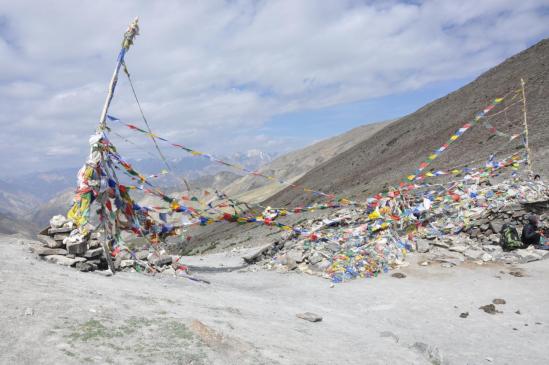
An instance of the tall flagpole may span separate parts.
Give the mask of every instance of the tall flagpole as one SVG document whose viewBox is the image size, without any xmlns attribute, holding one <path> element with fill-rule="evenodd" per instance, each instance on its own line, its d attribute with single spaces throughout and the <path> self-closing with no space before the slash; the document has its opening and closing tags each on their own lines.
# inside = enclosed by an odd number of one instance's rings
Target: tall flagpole
<svg viewBox="0 0 549 365">
<path fill-rule="evenodd" d="M 124 35 L 121 49 L 118 56 L 117 61 L 109 86 L 107 95 L 100 117 L 97 129 L 97 133 L 102 133 L 106 128 L 106 118 L 114 93 L 117 84 L 119 71 L 124 62 L 125 55 L 133 43 L 134 39 L 139 33 L 138 17 L 136 17 L 130 24 Z M 110 269 L 113 275 L 115 272 L 115 268 L 111 256 L 108 239 L 108 227 L 106 221 L 106 217 L 108 213 L 105 207 L 105 199 L 109 199 L 104 193 L 103 196 L 99 197 L 101 205 L 101 214 L 103 218 L 103 223 L 104 239 L 101 244 L 104 252 L 105 258 Z M 109 179 L 111 178 L 106 165 L 106 159 L 102 150 L 100 156 L 101 163 Z M 112 226 L 111 229 L 110 235 L 114 236 L 117 227 Z M 116 225 L 116 219 L 114 224 Z"/>
<path fill-rule="evenodd" d="M 102 110 L 99 121 L 98 131 L 103 131 L 106 127 L 106 118 L 108 110 L 112 100 L 118 79 L 118 75 L 121 67 L 124 62 L 125 55 L 133 43 L 134 39 L 139 33 L 138 17 L 136 17 L 130 24 L 124 35 L 122 46 L 118 56 L 116 66 L 113 73 L 109 86 L 108 92 L 103 109 Z"/>
<path fill-rule="evenodd" d="M 525 82 L 523 78 L 521 78 L 521 87 L 523 103 L 523 115 L 524 133 L 524 137 L 525 147 L 527 155 L 527 161 L 528 171 L 531 176 L 533 173 L 532 167 L 531 156 L 529 145 L 529 139 L 527 119 L 527 109 L 525 89 Z"/>
</svg>

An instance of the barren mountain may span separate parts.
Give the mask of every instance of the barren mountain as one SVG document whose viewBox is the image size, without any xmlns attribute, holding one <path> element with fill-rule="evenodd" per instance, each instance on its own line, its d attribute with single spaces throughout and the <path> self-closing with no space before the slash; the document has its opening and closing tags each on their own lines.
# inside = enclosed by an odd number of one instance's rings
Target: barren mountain
<svg viewBox="0 0 549 365">
<path fill-rule="evenodd" d="M 391 122 L 382 122 L 364 125 L 353 129 L 343 134 L 319 142 L 299 150 L 289 153 L 277 158 L 273 161 L 259 170 L 263 174 L 276 177 L 279 179 L 292 182 L 298 179 L 312 169 L 339 154 L 349 149 L 355 145 L 365 140 L 389 124 Z M 259 177 L 248 175 L 235 181 L 224 189 L 227 194 L 240 200 L 248 202 L 259 202 L 284 189 L 285 185 Z"/>
<path fill-rule="evenodd" d="M 504 100 L 484 119 L 498 130 L 511 135 L 523 132 L 523 116 L 521 96 L 521 78 L 525 79 L 529 134 L 535 173 L 549 178 L 549 151 L 547 144 L 549 117 L 549 40 L 545 39 L 488 71 L 469 84 L 452 93 L 429 104 L 380 130 L 368 139 L 315 168 L 296 182 L 329 193 L 342 194 L 353 197 L 365 197 L 371 193 L 378 192 L 386 186 L 397 184 L 415 171 L 419 165 L 435 150 L 448 141 L 449 137 L 467 122 L 472 122 L 476 114 L 492 103 L 495 98 L 505 96 Z M 521 137 L 509 142 L 509 138 L 495 135 L 480 123 L 466 132 L 429 167 L 437 170 L 466 164 L 474 166 L 470 161 L 481 159 L 476 165 L 484 163 L 493 152 L 501 157 L 520 149 Z M 314 199 L 297 190 L 287 188 L 269 199 L 268 203 L 277 206 L 297 205 Z"/>
</svg>

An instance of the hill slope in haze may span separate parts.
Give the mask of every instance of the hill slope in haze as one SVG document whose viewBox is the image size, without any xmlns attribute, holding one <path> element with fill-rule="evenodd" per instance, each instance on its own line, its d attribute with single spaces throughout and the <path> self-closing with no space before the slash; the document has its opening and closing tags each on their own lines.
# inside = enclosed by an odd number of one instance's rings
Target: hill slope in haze
<svg viewBox="0 0 549 365">
<path fill-rule="evenodd" d="M 323 140 L 305 148 L 295 151 L 289 153 L 279 157 L 259 170 L 263 174 L 271 176 L 275 176 L 280 179 L 291 182 L 295 181 L 312 169 L 339 154 L 351 148 L 360 142 L 365 140 L 389 124 L 391 122 L 381 122 L 364 125 L 337 136 Z M 235 181 L 224 189 L 225 193 L 239 200 L 253 203 L 262 201 L 285 188 L 285 185 L 259 177 L 248 175 Z"/>
<path fill-rule="evenodd" d="M 425 106 L 413 113 L 387 126 L 368 139 L 310 171 L 296 182 L 329 193 L 342 194 L 353 197 L 363 197 L 381 190 L 384 186 L 397 184 L 411 174 L 427 156 L 447 141 L 451 135 L 498 97 L 509 94 L 502 104 L 495 108 L 486 120 L 502 132 L 513 134 L 523 132 L 523 119 L 521 93 L 512 100 L 514 90 L 520 90 L 520 78 L 526 81 L 527 106 L 531 147 L 535 173 L 549 178 L 549 150 L 546 143 L 549 131 L 549 40 L 546 39 L 514 56 L 483 74 L 474 81 L 458 90 Z M 494 135 L 479 123 L 468 131 L 436 160 L 428 169 L 452 168 L 475 160 L 486 160 L 491 153 L 498 152 L 497 156 L 502 157 L 520 149 L 520 137 L 511 142 L 506 138 Z M 310 202 L 313 198 L 296 190 L 285 189 L 266 202 L 274 206 L 291 206 Z M 498 114 L 507 106 L 507 110 Z"/>
</svg>

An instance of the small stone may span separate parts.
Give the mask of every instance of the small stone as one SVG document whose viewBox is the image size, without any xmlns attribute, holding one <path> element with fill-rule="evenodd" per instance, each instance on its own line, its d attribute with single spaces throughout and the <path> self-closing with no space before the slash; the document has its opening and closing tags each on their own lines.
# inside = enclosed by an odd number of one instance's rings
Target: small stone
<svg viewBox="0 0 549 365">
<path fill-rule="evenodd" d="M 501 221 L 492 221 L 491 223 L 490 221 L 490 226 L 494 233 L 500 233 L 503 225 L 503 222 Z"/>
<path fill-rule="evenodd" d="M 170 267 L 160 273 L 163 275 L 168 276 L 175 276 L 175 270 L 171 267 Z"/>
<path fill-rule="evenodd" d="M 495 304 L 499 305 L 503 305 L 507 303 L 506 302 L 504 299 L 495 298 L 497 299 L 493 299 L 492 303 Z"/>
<path fill-rule="evenodd" d="M 469 312 L 464 312 L 460 314 L 459 317 L 462 318 L 467 318 L 469 316 Z"/>
<path fill-rule="evenodd" d="M 153 256 L 149 258 L 149 262 L 153 265 L 158 267 L 170 264 L 172 263 L 172 257 L 169 255 L 163 255 L 159 256 Z"/>
<path fill-rule="evenodd" d="M 519 310 L 518 310 L 514 312 L 518 315 L 521 315 L 521 311 Z"/>
<path fill-rule="evenodd" d="M 425 253 L 429 251 L 430 249 L 430 244 L 427 240 L 419 239 L 418 239 L 416 243 L 416 249 L 418 253 Z"/>
<path fill-rule="evenodd" d="M 58 248 L 37 247 L 34 247 L 33 250 L 38 256 L 59 255 L 66 255 L 67 253 L 66 249 Z"/>
<path fill-rule="evenodd" d="M 472 260 L 479 260 L 483 256 L 484 252 L 480 250 L 469 249 L 464 252 L 464 256 Z"/>
<path fill-rule="evenodd" d="M 455 266 L 455 264 L 448 262 L 443 262 L 442 264 L 441 262 L 441 267 L 446 268 L 451 268 Z"/>
<path fill-rule="evenodd" d="M 133 267 L 135 265 L 135 261 L 133 260 L 121 260 L 120 265 L 121 268 Z"/>
<path fill-rule="evenodd" d="M 526 263 L 534 261 L 541 260 L 542 257 L 536 253 L 531 250 L 524 249 L 520 249 L 515 251 L 515 253 L 522 263 Z"/>
<path fill-rule="evenodd" d="M 59 248 L 63 246 L 63 243 L 61 242 L 56 241 L 48 236 L 44 235 L 37 235 L 37 239 L 41 242 L 45 244 L 48 248 Z"/>
<path fill-rule="evenodd" d="M 392 277 L 400 279 L 405 278 L 406 278 L 406 275 L 404 273 L 396 272 L 398 273 L 394 273 L 390 276 Z"/>
<path fill-rule="evenodd" d="M 493 362 L 494 361 L 493 358 L 489 357 L 486 357 L 485 360 L 489 362 Z"/>
<path fill-rule="evenodd" d="M 90 249 L 88 250 L 84 253 L 84 257 L 91 259 L 94 258 L 99 257 L 103 254 L 103 250 L 100 246 L 99 248 Z"/>
<path fill-rule="evenodd" d="M 440 247 L 448 249 L 450 246 L 449 244 L 443 241 L 439 240 L 435 240 L 433 243 L 434 246 Z"/>
<path fill-rule="evenodd" d="M 503 313 L 501 312 L 496 310 L 496 308 L 494 304 L 487 304 L 489 305 L 485 305 L 478 308 L 482 310 L 486 313 L 494 315 L 494 314 L 499 313 Z"/>
<path fill-rule="evenodd" d="M 309 312 L 303 312 L 305 313 L 300 313 L 296 314 L 296 317 L 302 319 L 312 322 L 318 322 L 322 321 L 322 317 L 316 314 Z"/>
<path fill-rule="evenodd" d="M 464 253 L 468 248 L 468 246 L 462 245 L 456 245 L 451 247 L 448 249 L 451 251 L 462 253 Z"/>
<path fill-rule="evenodd" d="M 30 316 L 34 315 L 34 311 L 33 308 L 27 307 L 25 310 L 24 315 L 26 316 Z"/>
<path fill-rule="evenodd" d="M 71 259 L 61 255 L 48 255 L 50 256 L 45 256 L 45 260 L 49 262 L 54 263 L 65 266 L 71 266 L 76 263 L 76 259 Z"/>
<path fill-rule="evenodd" d="M 73 227 L 70 227 L 66 226 L 68 227 L 50 228 L 46 231 L 49 235 L 53 235 L 57 233 L 70 233 L 73 229 Z"/>
<path fill-rule="evenodd" d="M 139 260 L 147 260 L 149 253 L 147 250 L 141 250 L 136 253 L 136 258 Z"/>
<path fill-rule="evenodd" d="M 67 250 L 70 254 L 80 255 L 84 254 L 87 250 L 88 249 L 86 241 L 80 241 L 72 242 L 74 241 L 69 241 L 69 239 L 65 239 Z"/>
<path fill-rule="evenodd" d="M 75 268 L 80 271 L 83 272 L 87 272 L 94 271 L 95 267 L 91 264 L 87 262 L 78 262 L 75 264 Z"/>
<path fill-rule="evenodd" d="M 492 255 L 488 254 L 489 253 L 484 253 L 481 258 L 483 262 L 488 262 L 493 260 L 493 259 Z"/>
<path fill-rule="evenodd" d="M 508 273 L 511 275 L 517 277 L 523 277 L 525 276 L 523 272 L 519 271 L 512 271 Z"/>
<path fill-rule="evenodd" d="M 50 226 L 53 228 L 60 228 L 64 226 L 68 221 L 64 216 L 60 215 L 56 215 L 50 219 Z"/>
</svg>

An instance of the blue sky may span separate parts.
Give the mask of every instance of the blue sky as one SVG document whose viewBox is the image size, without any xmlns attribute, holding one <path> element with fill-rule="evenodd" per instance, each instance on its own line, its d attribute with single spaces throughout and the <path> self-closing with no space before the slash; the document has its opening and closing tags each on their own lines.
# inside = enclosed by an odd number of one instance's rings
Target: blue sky
<svg viewBox="0 0 549 365">
<path fill-rule="evenodd" d="M 10 157 L 0 160 L 0 176 L 81 165 L 88 151 L 87 140 L 95 128 L 124 30 L 133 16 L 140 15 L 141 32 L 126 59 L 147 117 L 157 134 L 199 150 L 221 156 L 256 149 L 272 152 L 284 152 L 342 132 L 365 123 L 400 117 L 462 86 L 483 72 L 549 35 L 549 5 L 546 0 L 375 1 L 335 0 L 318 1 L 312 0 L 207 0 L 194 2 L 130 0 L 110 1 L 105 0 L 83 1 L 58 0 L 49 2 L 0 0 L 0 109 L 0 137 L 7 142 L 0 145 L 0 154 Z M 110 114 L 142 126 L 127 82 L 121 77 Z M 149 141 L 120 128 L 115 130 L 136 141 L 138 147 L 125 144 L 113 137 L 122 153 L 130 158 L 145 157 L 155 149 Z M 169 158 L 181 157 L 181 152 L 164 149 Z"/>
</svg>

